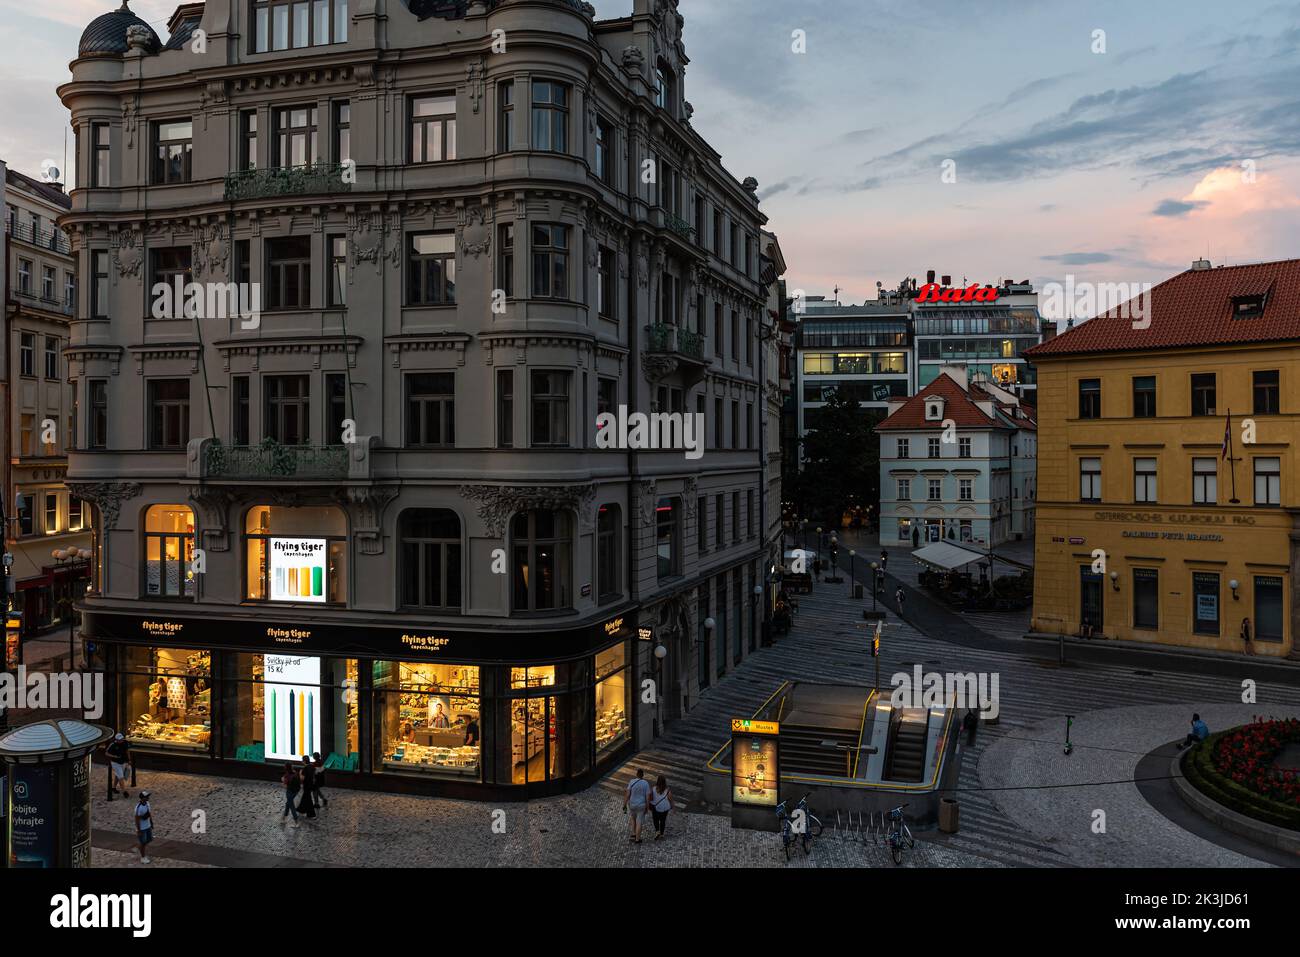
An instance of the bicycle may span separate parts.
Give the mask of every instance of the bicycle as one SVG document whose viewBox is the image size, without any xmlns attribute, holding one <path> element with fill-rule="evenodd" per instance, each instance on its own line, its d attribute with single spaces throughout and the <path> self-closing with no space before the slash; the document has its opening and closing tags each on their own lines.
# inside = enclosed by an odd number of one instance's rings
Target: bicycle
<svg viewBox="0 0 1300 957">
<path fill-rule="evenodd" d="M 793 817 L 786 812 L 787 802 L 783 801 L 777 805 L 776 812 L 780 824 L 783 847 L 787 861 L 791 858 L 791 848 L 800 842 L 806 856 L 809 852 L 812 840 L 823 833 L 823 823 L 808 809 L 807 802 L 809 795 L 805 794 L 796 805 L 794 814 L 801 816 L 802 826 L 796 831 Z"/>
<path fill-rule="evenodd" d="M 909 805 L 904 804 L 891 810 L 887 815 L 890 825 L 886 838 L 895 865 L 902 865 L 903 849 L 911 849 L 915 847 L 915 841 L 903 814 L 903 809 Z"/>
</svg>

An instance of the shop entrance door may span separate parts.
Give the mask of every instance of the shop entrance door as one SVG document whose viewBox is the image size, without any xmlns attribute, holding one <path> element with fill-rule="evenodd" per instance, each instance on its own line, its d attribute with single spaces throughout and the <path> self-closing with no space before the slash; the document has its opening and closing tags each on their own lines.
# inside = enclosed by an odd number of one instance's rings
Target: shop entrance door
<svg viewBox="0 0 1300 957">
<path fill-rule="evenodd" d="M 1081 569 L 1081 624 L 1091 624 L 1095 632 L 1099 634 L 1104 630 L 1104 603 L 1103 576 L 1092 572 L 1090 567 L 1086 566 Z"/>
<path fill-rule="evenodd" d="M 523 734 L 517 735 L 513 747 L 514 771 L 512 777 L 515 784 L 535 785 L 567 777 L 566 743 L 568 738 L 565 718 L 561 713 L 558 696 L 516 699 L 516 714 L 523 713 Z"/>
</svg>

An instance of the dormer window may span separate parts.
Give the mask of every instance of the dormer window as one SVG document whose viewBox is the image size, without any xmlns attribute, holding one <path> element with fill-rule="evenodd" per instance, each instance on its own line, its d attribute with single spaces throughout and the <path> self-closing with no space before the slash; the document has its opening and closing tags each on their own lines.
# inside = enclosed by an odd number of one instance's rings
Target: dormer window
<svg viewBox="0 0 1300 957">
<path fill-rule="evenodd" d="M 656 105 L 670 113 L 670 115 L 675 115 L 676 83 L 676 76 L 672 69 L 664 61 L 660 60 L 656 68 L 655 83 L 656 81 L 655 99 Z"/>
<path fill-rule="evenodd" d="M 925 417 L 927 421 L 943 421 L 944 400 L 940 398 L 932 398 L 926 400 L 925 413 Z"/>
<path fill-rule="evenodd" d="M 1266 299 L 1266 294 L 1251 294 L 1249 295 L 1240 295 L 1232 297 L 1232 308 L 1234 318 L 1249 318 L 1263 315 Z"/>
<path fill-rule="evenodd" d="M 254 0 L 253 52 L 260 53 L 346 42 L 348 22 L 347 0 Z"/>
</svg>

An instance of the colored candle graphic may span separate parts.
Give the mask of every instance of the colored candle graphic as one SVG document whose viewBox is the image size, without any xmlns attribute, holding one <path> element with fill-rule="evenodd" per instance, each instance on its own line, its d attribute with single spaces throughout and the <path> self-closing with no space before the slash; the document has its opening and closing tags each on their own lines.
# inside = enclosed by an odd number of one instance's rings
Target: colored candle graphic
<svg viewBox="0 0 1300 957">
<path fill-rule="evenodd" d="M 270 707 L 269 711 L 270 719 L 271 741 L 271 750 L 273 754 L 278 753 L 278 729 L 279 719 L 277 708 L 276 690 L 273 688 L 270 693 Z"/>
<path fill-rule="evenodd" d="M 312 588 L 312 595 L 318 597 L 323 596 L 323 569 L 319 566 L 315 566 L 311 568 Z"/>
<path fill-rule="evenodd" d="M 264 718 L 266 726 L 264 740 L 267 744 L 265 756 L 266 761 L 295 761 L 318 750 L 323 739 L 319 725 L 322 715 L 317 706 L 322 676 L 321 659 L 313 656 L 268 654 L 264 656 L 264 671 L 268 706 Z"/>
<path fill-rule="evenodd" d="M 303 754 L 309 754 L 313 753 L 315 749 L 314 730 L 315 725 L 314 716 L 314 704 L 315 696 L 313 692 L 308 692 L 307 725 L 308 736 L 307 737 L 307 746 L 304 750 Z"/>
<path fill-rule="evenodd" d="M 286 583 L 285 569 L 278 567 L 275 571 L 274 596 L 277 597 L 285 595 Z"/>
<path fill-rule="evenodd" d="M 305 694 L 299 691 L 298 698 L 298 745 L 297 754 L 300 755 L 305 752 L 304 744 L 305 734 L 305 723 L 303 719 L 305 708 Z"/>
<path fill-rule="evenodd" d="M 298 596 L 298 569 L 292 567 L 287 569 L 288 584 L 289 584 L 288 594 L 294 596 Z"/>
<path fill-rule="evenodd" d="M 288 748 L 291 753 L 296 740 L 295 729 L 295 692 L 290 691 L 289 696 L 289 736 Z"/>
</svg>

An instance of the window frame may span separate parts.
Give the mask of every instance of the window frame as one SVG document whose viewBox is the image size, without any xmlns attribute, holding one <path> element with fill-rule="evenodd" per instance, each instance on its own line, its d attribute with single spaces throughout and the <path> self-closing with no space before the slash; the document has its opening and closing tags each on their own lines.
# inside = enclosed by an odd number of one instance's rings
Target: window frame
<svg viewBox="0 0 1300 957">
<path fill-rule="evenodd" d="M 161 118 L 152 120 L 150 126 L 150 141 L 153 148 L 150 166 L 150 185 L 169 185 L 193 182 L 193 163 L 194 133 L 192 116 L 178 116 L 170 118 Z M 162 138 L 163 129 L 178 124 L 190 124 L 190 133 L 188 138 Z M 160 155 L 166 147 L 169 153 L 172 146 L 182 146 L 181 171 L 173 177 L 171 157 Z"/>
<path fill-rule="evenodd" d="M 406 148 L 406 164 L 411 165 L 426 165 L 456 161 L 458 157 L 457 124 L 458 104 L 455 92 L 429 91 L 408 94 L 406 98 L 407 141 Z M 426 102 L 436 106 L 450 103 L 450 112 L 443 111 L 420 115 L 416 113 L 418 104 Z M 434 139 L 438 155 L 430 158 L 430 136 L 436 128 L 436 135 Z"/>
<path fill-rule="evenodd" d="M 415 507 L 404 509 L 398 520 L 398 570 L 397 575 L 398 607 L 405 610 L 435 611 L 440 613 L 459 614 L 463 612 L 465 597 L 464 561 L 466 556 L 464 525 L 460 515 L 452 509 Z M 417 536 L 410 531 L 411 523 L 422 512 L 444 513 L 455 518 L 458 530 L 457 537 L 435 536 L 431 537 Z M 429 601 L 427 566 L 432 548 L 439 552 L 440 579 L 438 583 L 439 595 L 443 601 L 439 604 Z M 418 546 L 418 567 L 416 573 L 417 601 L 412 602 L 406 587 L 410 557 L 408 553 L 411 545 Z M 456 602 L 452 603 L 449 585 L 454 581 Z"/>
</svg>

